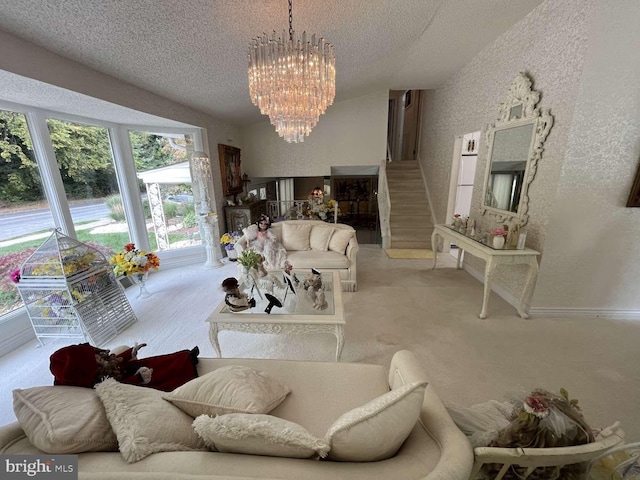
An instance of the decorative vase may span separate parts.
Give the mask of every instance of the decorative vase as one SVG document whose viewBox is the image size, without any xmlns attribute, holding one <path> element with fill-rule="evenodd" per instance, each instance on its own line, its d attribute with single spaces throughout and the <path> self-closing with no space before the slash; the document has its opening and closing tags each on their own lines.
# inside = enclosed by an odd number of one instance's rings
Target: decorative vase
<svg viewBox="0 0 640 480">
<path fill-rule="evenodd" d="M 504 236 L 500 235 L 495 235 L 497 236 L 493 236 L 492 243 L 493 248 L 496 249 L 502 249 L 505 243 L 505 239 Z"/>
<path fill-rule="evenodd" d="M 139 292 L 136 298 L 140 298 L 142 299 L 147 298 L 154 295 L 146 289 L 146 282 L 148 278 L 148 272 L 143 273 L 135 273 L 130 276 L 132 280 L 139 288 Z"/>
<path fill-rule="evenodd" d="M 234 247 L 230 250 L 229 250 L 225 248 L 226 254 L 230 261 L 237 261 L 237 252 Z"/>
</svg>

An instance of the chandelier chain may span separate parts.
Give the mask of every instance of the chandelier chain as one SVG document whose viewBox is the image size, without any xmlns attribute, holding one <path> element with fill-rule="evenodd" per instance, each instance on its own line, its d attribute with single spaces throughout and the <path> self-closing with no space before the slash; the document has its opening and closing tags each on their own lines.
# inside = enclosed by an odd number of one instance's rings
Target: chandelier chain
<svg viewBox="0 0 640 480">
<path fill-rule="evenodd" d="M 289 35 L 291 41 L 293 38 L 292 16 L 292 0 L 288 0 L 289 16 Z"/>
</svg>

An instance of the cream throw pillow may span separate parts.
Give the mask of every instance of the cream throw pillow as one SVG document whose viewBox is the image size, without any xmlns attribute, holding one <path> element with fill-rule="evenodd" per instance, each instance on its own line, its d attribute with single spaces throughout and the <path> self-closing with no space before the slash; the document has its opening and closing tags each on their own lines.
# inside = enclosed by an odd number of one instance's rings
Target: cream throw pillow
<svg viewBox="0 0 640 480">
<path fill-rule="evenodd" d="M 344 414 L 333 423 L 326 434 L 325 438 L 331 449 L 329 457 L 331 460 L 364 462 L 381 460 L 392 457 L 398 450 L 411 432 L 417 422 L 424 399 L 427 382 L 415 382 L 403 385 L 363 405 Z"/>
<path fill-rule="evenodd" d="M 343 254 L 345 254 L 347 246 L 352 237 L 356 233 L 352 230 L 336 229 L 330 239 L 328 250 Z"/>
<path fill-rule="evenodd" d="M 290 391 L 288 387 L 277 380 L 263 373 L 249 367 L 238 365 L 222 367 L 190 381 L 168 394 L 164 394 L 163 398 L 169 401 L 186 413 L 195 418 L 200 415 L 222 415 L 230 413 L 268 413 L 281 403 Z"/>
<path fill-rule="evenodd" d="M 17 419 L 32 445 L 46 453 L 55 454 L 74 454 L 91 451 L 117 451 L 118 447 L 116 436 L 111 427 L 103 406 L 95 391 L 87 388 L 67 386 L 43 386 L 26 389 L 17 389 L 13 391 L 13 406 Z"/>
<path fill-rule="evenodd" d="M 105 408 L 107 417 L 117 437 L 120 451 L 127 463 L 134 463 L 153 453 L 169 451 L 205 450 L 204 443 L 193 430 L 191 417 L 162 398 L 164 392 L 150 388 L 120 383 L 110 378 L 97 385 L 95 389 Z"/>
<path fill-rule="evenodd" d="M 297 458 L 307 458 L 317 455 L 325 457 L 329 449 L 328 443 L 316 438 L 304 428 L 295 423 L 269 415 L 257 414 L 230 414 L 213 418 L 205 415 L 199 416 L 192 422 L 195 430 L 209 448 L 222 452 Z"/>
<path fill-rule="evenodd" d="M 310 236 L 310 246 L 311 250 L 327 251 L 329 246 L 329 242 L 334 232 L 334 228 L 329 226 L 312 226 Z"/>
<path fill-rule="evenodd" d="M 310 250 L 310 241 L 311 225 L 283 223 L 282 228 L 283 232 L 282 234 L 284 250 L 290 251 L 288 250 L 301 251 Z"/>
</svg>

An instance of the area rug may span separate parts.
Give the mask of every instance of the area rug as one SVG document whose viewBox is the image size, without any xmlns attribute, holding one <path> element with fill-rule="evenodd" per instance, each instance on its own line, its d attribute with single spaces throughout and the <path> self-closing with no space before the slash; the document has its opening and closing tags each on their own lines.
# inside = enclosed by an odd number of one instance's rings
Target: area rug
<svg viewBox="0 0 640 480">
<path fill-rule="evenodd" d="M 433 250 L 425 249 L 395 249 L 391 248 L 389 249 L 385 249 L 387 256 L 392 259 L 430 259 L 434 258 Z"/>
</svg>

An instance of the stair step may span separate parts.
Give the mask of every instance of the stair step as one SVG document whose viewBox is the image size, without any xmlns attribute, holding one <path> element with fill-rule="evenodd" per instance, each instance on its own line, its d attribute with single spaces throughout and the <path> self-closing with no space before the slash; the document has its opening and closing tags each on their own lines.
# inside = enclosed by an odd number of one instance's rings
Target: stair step
<svg viewBox="0 0 640 480">
<path fill-rule="evenodd" d="M 392 202 L 397 202 L 403 204 L 406 202 L 421 202 L 427 200 L 426 193 L 423 188 L 422 191 L 413 190 L 409 191 L 398 189 L 389 190 L 390 197 Z"/>
<path fill-rule="evenodd" d="M 418 168 L 418 160 L 406 160 L 402 161 L 398 161 L 392 162 L 386 164 L 386 170 L 400 170 L 408 168 Z"/>
<path fill-rule="evenodd" d="M 431 249 L 431 243 L 430 239 L 423 241 L 404 241 L 394 240 L 392 237 L 391 244 L 390 248 L 407 249 Z"/>
<path fill-rule="evenodd" d="M 424 215 L 425 216 L 421 216 L 407 217 L 403 217 L 399 218 L 391 217 L 389 224 L 394 235 L 397 231 L 399 234 L 399 229 L 405 229 L 407 232 L 414 231 L 422 226 L 428 227 L 432 224 L 430 216 Z M 430 236 L 431 231 L 427 232 Z"/>
<path fill-rule="evenodd" d="M 422 186 L 423 184 L 422 178 L 418 177 L 406 178 L 400 178 L 388 177 L 387 182 L 390 185 L 388 186 L 397 185 L 418 184 Z"/>
</svg>

